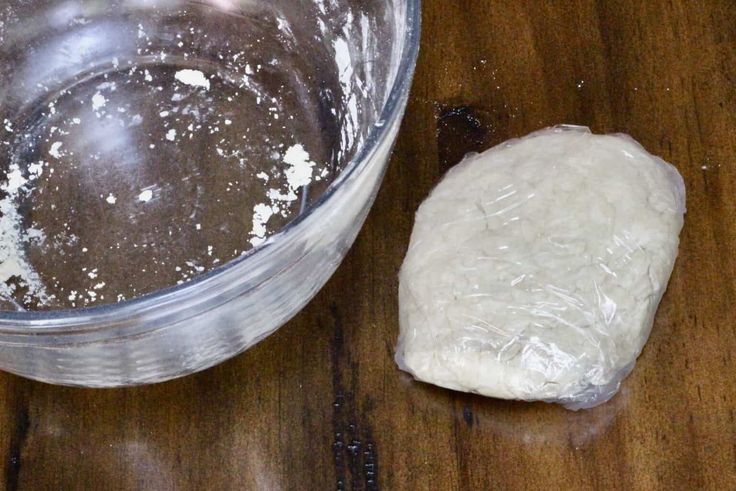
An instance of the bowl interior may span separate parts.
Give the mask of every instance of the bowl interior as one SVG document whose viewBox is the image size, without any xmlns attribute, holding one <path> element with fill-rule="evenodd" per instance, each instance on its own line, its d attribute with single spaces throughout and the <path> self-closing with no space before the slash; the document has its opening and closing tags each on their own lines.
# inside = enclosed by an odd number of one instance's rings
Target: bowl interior
<svg viewBox="0 0 736 491">
<path fill-rule="evenodd" d="M 352 0 L 330 1 L 263 0 L 157 1 L 16 1 L 6 2 L 0 12 L 0 122 L 0 310 L 7 312 L 56 312 L 119 304 L 188 283 L 248 255 L 314 206 L 353 161 L 377 129 L 399 69 L 407 6 L 404 1 Z"/>
</svg>

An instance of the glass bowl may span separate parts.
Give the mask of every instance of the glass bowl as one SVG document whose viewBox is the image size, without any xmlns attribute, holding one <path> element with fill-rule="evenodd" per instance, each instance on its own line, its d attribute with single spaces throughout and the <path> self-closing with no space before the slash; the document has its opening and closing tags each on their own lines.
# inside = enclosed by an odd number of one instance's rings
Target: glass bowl
<svg viewBox="0 0 736 491">
<path fill-rule="evenodd" d="M 93 387 L 115 387 L 160 382 L 202 370 L 238 354 L 275 331 L 304 307 L 335 271 L 355 239 L 377 194 L 406 105 L 419 47 L 420 0 L 211 0 L 194 2 L 178 0 L 10 0 L 0 10 L 0 53 L 5 69 L 0 76 L 0 113 L 5 133 L 0 155 L 4 177 L 0 205 L 0 280 L 4 280 L 0 317 L 0 369 L 48 383 Z M 245 237 L 248 243 L 212 261 L 212 242 L 223 250 Z M 96 251 L 95 259 L 115 273 L 73 262 Z M 202 257 L 183 272 L 181 251 L 195 251 Z M 40 271 L 22 282 L 12 272 L 29 264 Z M 33 281 L 41 279 L 55 293 L 36 294 Z M 211 171 L 227 157 L 235 174 Z M 159 274 L 148 266 L 164 257 L 169 263 Z M 6 239 L 23 244 L 18 252 L 1 244 Z M 88 289 L 71 290 L 75 282 L 90 281 Z M 241 133 L 248 145 L 232 144 Z M 244 176 L 241 188 L 231 175 Z M 143 231 L 154 239 L 142 241 Z"/>
</svg>

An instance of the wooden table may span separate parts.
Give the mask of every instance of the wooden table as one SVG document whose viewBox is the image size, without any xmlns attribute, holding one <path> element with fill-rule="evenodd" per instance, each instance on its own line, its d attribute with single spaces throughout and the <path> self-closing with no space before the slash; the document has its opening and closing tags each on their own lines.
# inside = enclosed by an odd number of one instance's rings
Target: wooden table
<svg viewBox="0 0 736 491">
<path fill-rule="evenodd" d="M 736 223 L 736 3 L 728 0 L 495 1 L 485 0 L 427 0 L 424 7 L 424 39 L 413 95 L 387 178 L 372 214 L 347 260 L 325 289 L 296 319 L 251 351 L 204 373 L 161 385 L 123 390 L 94 391 L 54 387 L 0 375 L 0 481 L 8 490 L 79 489 L 433 489 L 736 489 Z M 552 405 L 497 401 L 417 384 L 396 368 L 392 359 L 397 332 L 397 273 L 407 245 L 415 209 L 441 175 L 464 155 L 546 126 L 564 122 L 587 125 L 597 132 L 627 132 L 678 167 L 687 182 L 688 210 L 678 262 L 647 348 L 617 397 L 601 408 L 573 413 Z"/>
</svg>

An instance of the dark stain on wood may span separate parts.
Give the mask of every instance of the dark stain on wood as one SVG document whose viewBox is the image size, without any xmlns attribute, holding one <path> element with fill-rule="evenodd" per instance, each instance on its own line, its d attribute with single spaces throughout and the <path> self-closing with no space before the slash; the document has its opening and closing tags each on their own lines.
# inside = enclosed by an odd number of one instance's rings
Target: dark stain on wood
<svg viewBox="0 0 736 491">
<path fill-rule="evenodd" d="M 437 138 L 439 155 L 440 173 L 444 174 L 448 169 L 456 164 L 467 154 L 471 152 L 479 152 L 487 147 L 490 135 L 490 131 L 482 111 L 470 106 L 463 105 L 459 106 L 440 108 L 437 118 Z"/>
<path fill-rule="evenodd" d="M 331 343 L 331 350 L 333 389 L 334 400 L 333 404 L 332 427 L 334 438 L 333 448 L 336 483 L 335 487 L 339 490 L 363 490 L 370 491 L 378 489 L 378 453 L 376 445 L 372 440 L 371 427 L 365 419 L 366 409 L 360 410 L 356 404 L 355 395 L 359 391 L 358 380 L 359 365 L 351 359 L 350 351 L 346 347 L 350 340 L 346 340 L 342 317 L 337 305 L 333 303 L 330 307 L 330 317 L 334 333 Z M 344 372 L 350 373 L 348 386 L 344 381 Z M 370 398 L 367 398 L 365 406 L 370 404 Z"/>
<path fill-rule="evenodd" d="M 6 460 L 5 487 L 8 491 L 14 491 L 19 489 L 19 478 L 22 466 L 23 450 L 27 439 L 30 426 L 29 410 L 27 404 L 23 403 L 14 407 L 14 423 Z"/>
<path fill-rule="evenodd" d="M 465 422 L 469 428 L 472 428 L 474 421 L 473 413 L 470 407 L 468 406 L 464 406 L 463 409 L 463 418 Z"/>
</svg>

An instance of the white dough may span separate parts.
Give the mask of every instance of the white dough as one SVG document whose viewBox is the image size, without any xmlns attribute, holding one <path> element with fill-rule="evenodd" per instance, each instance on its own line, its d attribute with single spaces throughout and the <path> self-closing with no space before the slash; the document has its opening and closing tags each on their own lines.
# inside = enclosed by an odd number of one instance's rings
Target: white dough
<svg viewBox="0 0 736 491">
<path fill-rule="evenodd" d="M 479 155 L 472 155 L 453 168 L 419 208 L 409 249 L 400 274 L 400 336 L 396 358 L 399 366 L 420 380 L 448 388 L 501 398 L 560 402 L 573 409 L 597 405 L 612 397 L 634 364 L 649 335 L 656 310 L 667 285 L 676 258 L 685 209 L 685 185 L 675 168 L 649 153 L 627 135 L 594 136 L 586 128 L 565 126 L 549 129 L 501 145 Z"/>
</svg>

